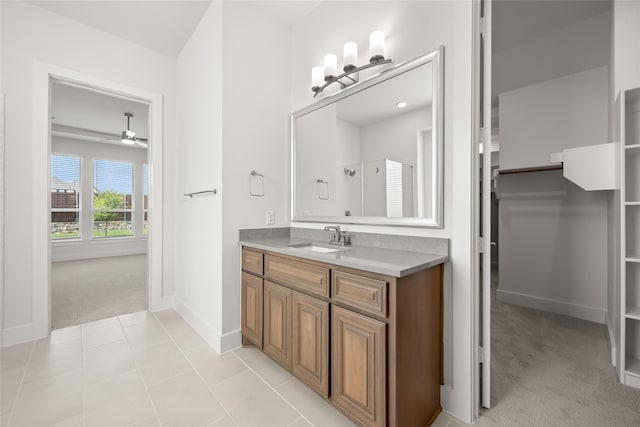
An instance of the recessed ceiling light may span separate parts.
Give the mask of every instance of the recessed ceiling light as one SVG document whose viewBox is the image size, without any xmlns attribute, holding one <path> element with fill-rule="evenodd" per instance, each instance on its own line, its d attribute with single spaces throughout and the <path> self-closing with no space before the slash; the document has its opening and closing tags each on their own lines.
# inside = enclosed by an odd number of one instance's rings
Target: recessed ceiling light
<svg viewBox="0 0 640 427">
<path fill-rule="evenodd" d="M 404 108 L 408 105 L 407 102 L 401 101 L 403 102 L 399 102 L 396 104 L 398 108 Z"/>
</svg>

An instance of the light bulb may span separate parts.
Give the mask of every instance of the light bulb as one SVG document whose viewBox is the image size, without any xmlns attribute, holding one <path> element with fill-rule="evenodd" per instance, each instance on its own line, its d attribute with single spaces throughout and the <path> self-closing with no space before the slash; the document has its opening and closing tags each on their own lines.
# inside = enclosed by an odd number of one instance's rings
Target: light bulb
<svg viewBox="0 0 640 427">
<path fill-rule="evenodd" d="M 343 70 L 347 71 L 356 67 L 358 55 L 358 47 L 356 42 L 351 41 L 344 43 L 343 64 Z"/>
<path fill-rule="evenodd" d="M 324 85 L 324 70 L 322 66 L 314 66 L 312 69 L 312 87 L 320 87 Z"/>
<path fill-rule="evenodd" d="M 324 58 L 324 80 L 326 81 L 333 77 L 337 76 L 337 56 L 334 54 L 326 54 Z"/>
<path fill-rule="evenodd" d="M 370 34 L 370 61 L 371 63 L 380 61 L 385 59 L 385 51 L 384 47 L 385 39 L 384 33 L 380 31 L 376 30 Z"/>
</svg>

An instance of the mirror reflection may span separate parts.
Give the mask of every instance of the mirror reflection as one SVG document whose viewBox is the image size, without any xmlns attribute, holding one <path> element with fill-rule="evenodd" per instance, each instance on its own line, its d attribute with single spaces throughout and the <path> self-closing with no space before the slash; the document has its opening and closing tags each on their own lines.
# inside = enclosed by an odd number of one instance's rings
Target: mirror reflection
<svg viewBox="0 0 640 427">
<path fill-rule="evenodd" d="M 438 91 L 436 75 L 438 69 L 431 55 L 395 69 L 393 75 L 386 77 L 384 72 L 368 86 L 312 110 L 294 114 L 294 189 L 293 218 L 300 221 L 327 220 L 356 223 L 398 223 L 439 226 L 440 192 L 438 187 L 441 183 L 439 133 L 439 105 L 434 103 L 434 88 Z"/>
</svg>

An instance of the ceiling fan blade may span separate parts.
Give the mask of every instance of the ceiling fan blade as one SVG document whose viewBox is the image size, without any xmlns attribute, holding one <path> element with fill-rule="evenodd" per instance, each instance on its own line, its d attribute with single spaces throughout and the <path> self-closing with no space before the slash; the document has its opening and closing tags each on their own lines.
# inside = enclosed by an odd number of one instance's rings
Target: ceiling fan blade
<svg viewBox="0 0 640 427">
<path fill-rule="evenodd" d="M 148 148 L 148 142 L 147 144 L 146 139 L 140 139 L 136 138 L 136 144 L 144 148 Z"/>
</svg>

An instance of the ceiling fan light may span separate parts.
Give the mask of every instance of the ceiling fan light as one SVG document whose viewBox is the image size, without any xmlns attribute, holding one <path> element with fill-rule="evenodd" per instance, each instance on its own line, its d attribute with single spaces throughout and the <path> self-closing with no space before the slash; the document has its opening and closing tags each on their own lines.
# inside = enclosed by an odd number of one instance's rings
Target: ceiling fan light
<svg viewBox="0 0 640 427">
<path fill-rule="evenodd" d="M 127 131 L 122 131 L 122 133 L 121 142 L 124 144 L 131 145 L 135 144 L 136 140 L 135 137 L 135 133 L 129 130 L 125 130 Z"/>
</svg>

